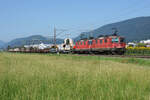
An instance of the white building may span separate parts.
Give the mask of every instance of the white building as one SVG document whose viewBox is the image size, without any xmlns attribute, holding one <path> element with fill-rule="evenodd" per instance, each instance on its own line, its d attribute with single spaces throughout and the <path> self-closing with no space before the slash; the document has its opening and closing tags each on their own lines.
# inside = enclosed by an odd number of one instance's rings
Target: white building
<svg viewBox="0 0 150 100">
<path fill-rule="evenodd" d="M 141 42 L 139 43 L 150 44 L 150 39 L 146 40 L 139 41 Z"/>
<path fill-rule="evenodd" d="M 127 47 L 130 46 L 134 47 L 138 44 L 132 42 L 128 42 L 130 43 L 127 43 Z"/>
<path fill-rule="evenodd" d="M 52 46 L 52 44 L 45 44 L 41 43 L 41 44 L 27 45 L 24 45 L 25 48 L 32 48 L 30 47 L 40 49 L 42 50 L 47 48 L 51 48 Z"/>
</svg>

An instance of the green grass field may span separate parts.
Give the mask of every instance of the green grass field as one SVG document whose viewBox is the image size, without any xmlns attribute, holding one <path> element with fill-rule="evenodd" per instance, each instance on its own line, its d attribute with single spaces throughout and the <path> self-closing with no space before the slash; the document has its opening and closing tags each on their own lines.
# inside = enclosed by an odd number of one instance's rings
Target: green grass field
<svg viewBox="0 0 150 100">
<path fill-rule="evenodd" d="M 62 55 L 40 54 L 28 54 L 6 53 L 0 53 L 0 100 L 150 100 L 150 60 L 139 59 L 127 58 L 107 58 L 95 56 L 82 56 Z"/>
</svg>

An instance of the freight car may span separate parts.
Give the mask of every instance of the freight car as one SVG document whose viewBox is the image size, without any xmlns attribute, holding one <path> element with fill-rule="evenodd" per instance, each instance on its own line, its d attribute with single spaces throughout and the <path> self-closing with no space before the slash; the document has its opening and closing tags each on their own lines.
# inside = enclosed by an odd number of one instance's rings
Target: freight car
<svg viewBox="0 0 150 100">
<path fill-rule="evenodd" d="M 120 36 L 114 35 L 110 35 L 108 36 L 99 36 L 98 38 L 82 39 L 76 42 L 74 47 L 73 48 L 72 52 L 75 53 L 93 53 L 98 54 L 102 53 L 109 54 L 120 54 L 118 55 L 124 54 L 125 50 L 125 44 L 126 46 L 125 39 L 125 38 Z"/>
</svg>

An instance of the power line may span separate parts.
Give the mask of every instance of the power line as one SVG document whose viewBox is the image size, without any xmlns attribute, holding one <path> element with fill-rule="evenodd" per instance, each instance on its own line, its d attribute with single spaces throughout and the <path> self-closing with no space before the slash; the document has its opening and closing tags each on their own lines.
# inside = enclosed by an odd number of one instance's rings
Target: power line
<svg viewBox="0 0 150 100">
<path fill-rule="evenodd" d="M 56 40 L 57 36 L 61 35 L 62 33 L 66 31 L 66 29 L 56 29 L 56 27 L 54 27 L 54 45 L 56 48 Z M 57 32 L 57 31 L 62 31 L 58 33 Z"/>
</svg>

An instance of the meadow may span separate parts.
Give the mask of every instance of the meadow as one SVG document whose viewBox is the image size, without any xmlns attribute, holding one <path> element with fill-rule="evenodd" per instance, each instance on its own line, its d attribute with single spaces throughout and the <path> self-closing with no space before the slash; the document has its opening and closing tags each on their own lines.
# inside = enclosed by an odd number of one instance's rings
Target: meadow
<svg viewBox="0 0 150 100">
<path fill-rule="evenodd" d="M 127 58 L 109 58 L 97 56 L 86 56 L 66 55 L 44 54 L 38 54 L 4 53 L 0 53 L 0 100 L 150 100 L 150 60 L 145 59 Z"/>
</svg>

